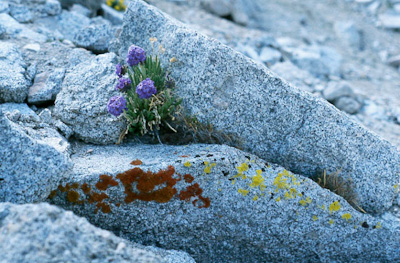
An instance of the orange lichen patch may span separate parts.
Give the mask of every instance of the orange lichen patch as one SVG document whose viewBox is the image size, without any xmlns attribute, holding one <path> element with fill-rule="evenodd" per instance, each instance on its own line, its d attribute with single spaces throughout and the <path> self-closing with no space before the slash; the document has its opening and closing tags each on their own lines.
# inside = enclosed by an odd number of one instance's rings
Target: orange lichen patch
<svg viewBox="0 0 400 263">
<path fill-rule="evenodd" d="M 81 187 L 82 190 L 86 195 L 90 193 L 91 189 L 91 185 L 90 187 L 87 183 L 84 183 Z"/>
<path fill-rule="evenodd" d="M 110 213 L 111 211 L 111 209 L 109 205 L 104 203 L 98 203 L 96 204 L 96 208 L 95 212 L 96 214 L 101 207 L 101 211 L 104 213 Z"/>
<path fill-rule="evenodd" d="M 69 187 L 73 189 L 78 189 L 79 188 L 79 184 L 78 183 L 74 183 Z"/>
<path fill-rule="evenodd" d="M 184 158 L 190 157 L 187 155 L 180 155 L 182 156 L 178 156 Z"/>
<path fill-rule="evenodd" d="M 190 183 L 192 183 L 194 179 L 194 177 L 189 174 L 186 174 L 182 177 L 184 177 L 185 182 Z"/>
<path fill-rule="evenodd" d="M 182 190 L 179 194 L 180 201 L 181 200 L 183 200 L 189 202 L 192 197 L 196 197 L 199 198 L 192 201 L 193 205 L 196 205 L 197 201 L 200 200 L 204 203 L 203 204 L 202 206 L 197 206 L 200 208 L 206 208 L 210 206 L 210 199 L 208 198 L 203 197 L 202 194 L 203 190 L 200 188 L 198 183 L 194 183 L 196 184 L 191 185 L 186 188 L 186 190 Z"/>
<path fill-rule="evenodd" d="M 64 187 L 61 185 L 58 186 L 58 190 L 62 191 L 60 192 L 64 192 L 68 191 L 69 187 L 69 184 L 65 184 L 67 185 Z"/>
<path fill-rule="evenodd" d="M 142 165 L 143 163 L 141 160 L 137 159 L 133 161 L 129 164 L 134 165 Z"/>
<path fill-rule="evenodd" d="M 121 204 L 119 203 L 114 204 L 118 207 L 120 207 Z"/>
<path fill-rule="evenodd" d="M 178 191 L 174 188 L 175 184 L 181 179 L 176 179 L 172 177 L 175 172 L 175 168 L 172 166 L 168 166 L 167 170 L 161 170 L 156 173 L 150 171 L 144 172 L 142 169 L 138 168 L 131 169 L 123 173 L 117 175 L 116 178 L 120 180 L 124 186 L 126 195 L 125 200 L 126 203 L 130 203 L 135 200 L 148 201 L 154 201 L 162 203 L 169 202 Z M 136 187 L 139 192 L 134 192 L 132 184 L 135 182 L 137 183 Z M 164 187 L 155 190 L 156 186 L 160 186 L 164 184 Z"/>
<path fill-rule="evenodd" d="M 48 199 L 52 199 L 56 196 L 57 192 L 57 190 L 53 190 L 52 192 L 51 190 L 50 196 L 49 194 Z"/>
<path fill-rule="evenodd" d="M 100 180 L 95 184 L 96 188 L 103 191 L 107 190 L 108 186 L 117 186 L 118 184 L 118 182 L 114 180 L 115 179 L 111 176 L 105 175 L 100 175 Z"/>
<path fill-rule="evenodd" d="M 73 190 L 71 190 L 67 192 L 67 200 L 72 203 L 74 203 L 78 202 L 80 196 L 78 192 Z"/>
<path fill-rule="evenodd" d="M 96 202 L 99 203 L 103 201 L 105 199 L 109 197 L 108 195 L 104 193 L 99 193 L 101 194 L 94 192 L 93 193 L 89 195 L 89 197 L 88 201 L 91 205 L 92 204 Z"/>
</svg>

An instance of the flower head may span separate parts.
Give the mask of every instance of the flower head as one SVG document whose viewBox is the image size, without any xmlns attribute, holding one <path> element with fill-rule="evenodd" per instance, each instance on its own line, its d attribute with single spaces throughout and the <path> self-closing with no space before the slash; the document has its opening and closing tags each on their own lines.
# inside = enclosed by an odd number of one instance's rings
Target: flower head
<svg viewBox="0 0 400 263">
<path fill-rule="evenodd" d="M 119 75 L 117 76 L 121 78 L 126 72 L 126 70 L 124 66 L 121 66 L 121 65 L 119 62 L 116 66 L 116 74 Z"/>
<path fill-rule="evenodd" d="M 121 96 L 114 96 L 112 97 L 111 97 L 107 105 L 107 108 L 108 112 L 117 117 L 122 114 L 124 110 L 127 110 L 125 97 Z"/>
<path fill-rule="evenodd" d="M 146 58 L 145 51 L 140 47 L 133 45 L 129 47 L 127 58 L 127 64 L 132 67 L 137 65 L 140 63 L 144 62 Z"/>
<path fill-rule="evenodd" d="M 139 83 L 137 87 L 136 88 L 136 92 L 138 95 L 140 99 L 147 99 L 151 97 L 152 95 L 157 93 L 157 90 L 154 84 L 154 80 L 153 82 L 150 78 L 146 78 L 146 79 Z"/>
<path fill-rule="evenodd" d="M 120 91 L 124 91 L 128 90 L 131 86 L 131 80 L 128 78 L 120 78 L 117 84 L 115 89 Z"/>
</svg>

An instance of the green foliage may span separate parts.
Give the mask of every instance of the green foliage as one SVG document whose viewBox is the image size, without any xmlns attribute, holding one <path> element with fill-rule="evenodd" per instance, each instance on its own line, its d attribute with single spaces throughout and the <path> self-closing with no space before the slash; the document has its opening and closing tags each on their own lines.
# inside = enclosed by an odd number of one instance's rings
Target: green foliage
<svg viewBox="0 0 400 263">
<path fill-rule="evenodd" d="M 168 121 L 173 120 L 176 111 L 182 100 L 175 98 L 172 92 L 173 87 L 166 87 L 167 76 L 166 73 L 161 66 L 158 56 L 147 56 L 145 62 L 134 67 L 128 68 L 128 74 L 131 81 L 131 88 L 126 93 L 127 106 L 128 110 L 124 112 L 124 114 L 128 121 L 128 125 L 129 132 L 139 135 L 143 135 L 151 131 L 156 131 L 160 130 L 161 126 L 172 128 Z M 149 77 L 157 88 L 157 94 L 154 94 L 150 99 L 140 99 L 136 91 L 137 84 Z"/>
</svg>

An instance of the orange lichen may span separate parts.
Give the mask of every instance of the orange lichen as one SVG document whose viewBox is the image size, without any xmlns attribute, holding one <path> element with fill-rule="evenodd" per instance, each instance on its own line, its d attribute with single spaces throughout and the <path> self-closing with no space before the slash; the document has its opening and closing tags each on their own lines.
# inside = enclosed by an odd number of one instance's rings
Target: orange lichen
<svg viewBox="0 0 400 263">
<path fill-rule="evenodd" d="M 197 201 L 200 200 L 204 203 L 203 204 L 202 206 L 197 206 L 200 208 L 206 208 L 210 206 L 210 199 L 208 198 L 204 198 L 202 195 L 203 191 L 200 187 L 198 183 L 194 183 L 196 184 L 191 185 L 186 188 L 186 190 L 182 190 L 179 194 L 180 201 L 181 200 L 183 200 L 189 202 L 192 197 L 196 197 L 199 198 L 192 201 L 193 205 L 196 205 Z"/>
<path fill-rule="evenodd" d="M 53 190 L 52 192 L 51 190 L 50 196 L 49 194 L 48 199 L 52 199 L 56 196 L 57 192 L 57 190 Z"/>
<path fill-rule="evenodd" d="M 104 203 L 98 203 L 96 204 L 96 208 L 95 212 L 96 214 L 101 207 L 101 211 L 104 213 L 110 213 L 111 211 L 111 209 L 109 205 Z"/>
<path fill-rule="evenodd" d="M 118 182 L 114 180 L 115 179 L 111 176 L 105 175 L 100 175 L 100 180 L 95 184 L 96 188 L 103 191 L 107 190 L 108 186 L 117 186 L 118 184 Z"/>
<path fill-rule="evenodd" d="M 154 201 L 162 203 L 169 202 L 178 191 L 174 188 L 175 184 L 181 179 L 176 179 L 172 177 L 175 172 L 175 168 L 172 166 L 168 166 L 167 170 L 161 170 L 156 173 L 150 171 L 144 172 L 142 169 L 138 168 L 131 169 L 123 173 L 118 174 L 116 178 L 120 180 L 124 186 L 126 195 L 125 200 L 126 203 L 130 203 L 135 200 L 148 201 Z M 139 192 L 134 192 L 132 184 L 135 182 L 137 183 L 136 187 Z M 154 190 L 156 186 L 160 186 L 163 185 L 165 187 Z"/>
<path fill-rule="evenodd" d="M 90 187 L 87 183 L 84 183 L 81 187 L 82 190 L 86 195 L 90 193 L 91 189 L 91 185 Z"/>
<path fill-rule="evenodd" d="M 178 156 L 184 158 L 190 157 L 187 155 L 180 155 L 182 156 Z"/>
<path fill-rule="evenodd" d="M 89 195 L 88 203 L 89 202 L 91 204 L 96 203 L 94 202 L 98 203 L 102 202 L 105 199 L 109 197 L 108 195 L 104 193 L 99 193 L 101 194 L 94 192 Z"/>
<path fill-rule="evenodd" d="M 67 192 L 67 200 L 72 203 L 74 203 L 78 202 L 80 196 L 78 192 L 73 190 L 71 190 Z"/>
<path fill-rule="evenodd" d="M 78 183 L 74 183 L 69 187 L 73 189 L 78 189 L 79 188 L 79 184 Z"/>
<path fill-rule="evenodd" d="M 142 165 L 143 163 L 141 160 L 137 159 L 133 161 L 129 164 L 134 165 Z"/>
<path fill-rule="evenodd" d="M 194 177 L 189 174 L 186 174 L 182 177 L 184 177 L 185 182 L 190 183 L 192 183 L 194 179 Z"/>
</svg>

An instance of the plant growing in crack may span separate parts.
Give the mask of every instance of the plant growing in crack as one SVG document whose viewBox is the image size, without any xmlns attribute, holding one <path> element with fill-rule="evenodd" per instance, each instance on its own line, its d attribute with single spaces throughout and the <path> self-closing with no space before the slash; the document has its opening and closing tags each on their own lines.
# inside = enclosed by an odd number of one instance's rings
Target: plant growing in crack
<svg viewBox="0 0 400 263">
<path fill-rule="evenodd" d="M 123 93 L 123 96 L 115 96 L 110 99 L 107 105 L 108 112 L 117 117 L 123 115 L 128 122 L 127 129 L 121 134 L 119 142 L 129 132 L 138 135 L 144 135 L 148 133 L 153 133 L 161 143 L 158 132 L 162 126 L 176 132 L 169 122 L 175 120 L 174 116 L 182 101 L 173 95 L 173 90 L 175 87 L 175 82 L 171 77 L 169 72 L 164 70 L 161 66 L 159 55 L 164 53 L 165 49 L 160 44 L 157 55 L 154 55 L 154 43 L 158 39 L 150 38 L 153 48 L 153 55 L 147 55 L 144 49 L 135 45 L 130 46 L 126 61 L 127 65 L 121 65 L 120 63 L 116 65 L 116 73 L 119 79 L 115 89 Z M 173 57 L 169 62 L 174 63 Z"/>
</svg>

